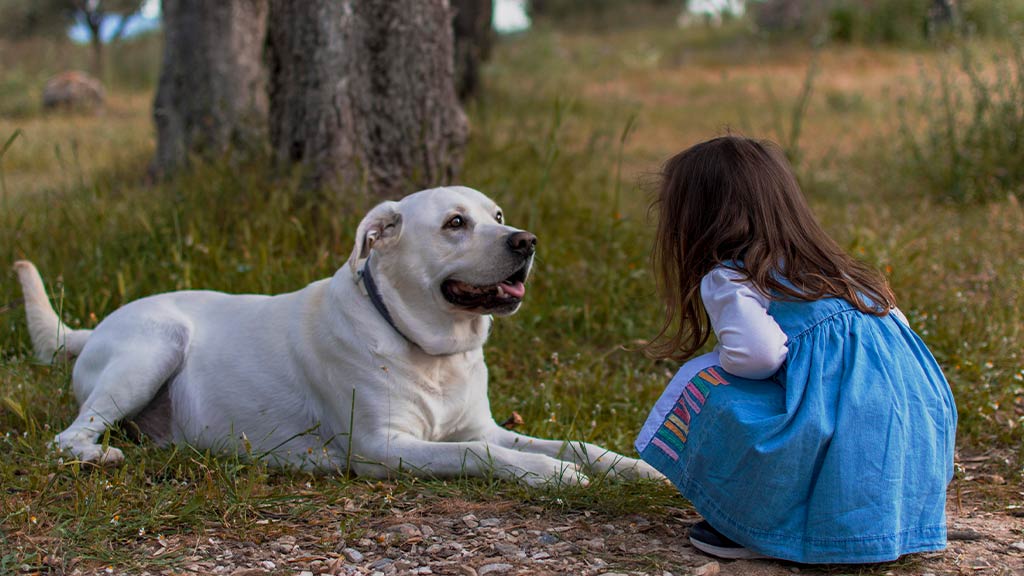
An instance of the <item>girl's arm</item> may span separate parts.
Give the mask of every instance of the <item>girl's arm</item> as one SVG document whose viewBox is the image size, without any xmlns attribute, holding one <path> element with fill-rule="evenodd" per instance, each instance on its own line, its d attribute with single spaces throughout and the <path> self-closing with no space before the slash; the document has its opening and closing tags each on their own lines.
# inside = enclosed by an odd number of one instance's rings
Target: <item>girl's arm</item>
<svg viewBox="0 0 1024 576">
<path fill-rule="evenodd" d="M 735 270 L 721 267 L 714 269 L 703 278 L 701 285 L 702 299 L 719 342 L 720 362 L 725 370 L 740 377 L 752 379 L 765 379 L 774 374 L 784 362 L 788 352 L 786 335 L 767 311 L 770 300 L 751 285 Z"/>
</svg>

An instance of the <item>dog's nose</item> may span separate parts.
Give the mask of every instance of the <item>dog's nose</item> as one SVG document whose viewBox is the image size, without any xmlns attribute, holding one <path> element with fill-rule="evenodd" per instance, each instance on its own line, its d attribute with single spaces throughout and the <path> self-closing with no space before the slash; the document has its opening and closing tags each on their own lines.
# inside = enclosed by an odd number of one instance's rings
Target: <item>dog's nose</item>
<svg viewBox="0 0 1024 576">
<path fill-rule="evenodd" d="M 537 241 L 537 237 L 532 233 L 524 231 L 520 231 L 510 234 L 507 238 L 507 245 L 511 251 L 526 256 L 532 255 L 535 251 Z"/>
</svg>

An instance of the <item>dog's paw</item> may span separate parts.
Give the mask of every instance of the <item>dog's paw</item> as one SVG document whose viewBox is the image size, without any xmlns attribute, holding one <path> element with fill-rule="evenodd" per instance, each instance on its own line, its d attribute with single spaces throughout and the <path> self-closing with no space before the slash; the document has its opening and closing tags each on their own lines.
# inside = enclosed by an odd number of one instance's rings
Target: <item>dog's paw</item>
<svg viewBox="0 0 1024 576">
<path fill-rule="evenodd" d="M 668 483 L 668 479 L 656 469 L 643 461 L 624 457 L 617 461 L 612 467 L 607 470 L 608 478 L 615 480 L 627 481 L 638 480 L 651 480 L 662 481 Z"/>
<path fill-rule="evenodd" d="M 122 464 L 125 458 L 123 453 L 120 449 L 109 446 L 105 448 L 99 444 L 69 445 L 57 445 L 57 449 L 58 453 L 68 455 L 81 462 L 94 464 L 102 466 L 116 467 Z"/>
<path fill-rule="evenodd" d="M 575 464 L 544 457 L 547 462 L 531 471 L 519 476 L 519 480 L 532 487 L 586 486 L 589 484 L 589 479 L 580 467 Z"/>
</svg>

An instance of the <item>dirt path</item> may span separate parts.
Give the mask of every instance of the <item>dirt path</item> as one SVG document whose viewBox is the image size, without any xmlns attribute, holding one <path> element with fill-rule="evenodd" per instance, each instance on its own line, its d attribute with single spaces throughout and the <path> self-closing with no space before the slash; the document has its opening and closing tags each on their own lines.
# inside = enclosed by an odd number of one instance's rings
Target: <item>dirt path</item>
<svg viewBox="0 0 1024 576">
<path fill-rule="evenodd" d="M 604 517 L 588 512 L 563 512 L 506 501 L 484 503 L 452 498 L 432 498 L 409 504 L 389 515 L 361 517 L 357 503 L 340 503 L 337 510 L 324 510 L 325 521 L 300 526 L 266 519 L 268 539 L 262 543 L 238 542 L 224 537 L 211 527 L 208 537 L 162 537 L 147 548 L 155 564 L 172 557 L 181 557 L 183 569 L 151 571 L 147 574 L 221 574 L 244 576 L 267 574 L 317 575 L 321 574 L 386 576 L 430 574 L 470 576 L 539 575 L 608 576 L 625 575 L 706 575 L 790 576 L 794 574 L 967 575 L 1024 575 L 1024 514 L 1012 506 L 995 513 L 950 502 L 950 543 L 946 552 L 916 555 L 888 564 L 864 566 L 833 566 L 824 568 L 769 561 L 716 561 L 697 552 L 686 539 L 686 528 L 699 519 L 691 510 L 673 509 L 666 514 Z M 120 574 L 121 570 L 80 565 L 71 569 L 70 574 Z M 338 530 L 346 517 L 362 519 L 346 526 L 344 533 L 358 535 L 345 541 Z"/>
</svg>

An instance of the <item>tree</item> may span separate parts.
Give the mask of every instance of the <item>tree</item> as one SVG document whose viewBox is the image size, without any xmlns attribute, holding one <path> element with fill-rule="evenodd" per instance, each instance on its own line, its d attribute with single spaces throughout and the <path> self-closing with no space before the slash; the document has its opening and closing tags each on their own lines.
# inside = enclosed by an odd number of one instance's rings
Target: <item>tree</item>
<svg viewBox="0 0 1024 576">
<path fill-rule="evenodd" d="M 123 35 L 127 25 L 141 9 L 146 0 L 5 0 L 0 10 L 0 34 L 9 37 L 24 37 L 40 35 L 59 37 L 65 36 L 69 27 L 76 22 L 80 22 L 89 33 L 89 40 L 93 54 L 92 74 L 101 79 L 103 74 L 103 24 L 108 18 L 115 17 L 119 20 L 112 38 L 114 42 Z"/>
<path fill-rule="evenodd" d="M 281 161 L 303 164 L 311 186 L 342 184 L 382 197 L 397 197 L 415 189 L 450 182 L 460 166 L 469 125 L 455 95 L 452 16 L 448 0 L 271 0 L 268 39 L 270 71 L 270 143 Z"/>
<path fill-rule="evenodd" d="M 453 19 L 456 89 L 460 100 L 465 100 L 475 95 L 480 87 L 480 67 L 490 56 L 493 34 L 492 22 L 493 16 L 493 0 L 452 0 L 451 4 L 455 14 Z"/>
<path fill-rule="evenodd" d="M 90 43 L 93 53 L 93 74 L 98 78 L 103 78 L 103 47 L 102 26 L 104 21 L 111 16 L 118 16 L 120 21 L 116 35 L 118 38 L 122 35 L 127 24 L 133 16 L 141 10 L 144 0 L 66 0 L 74 10 L 76 20 L 84 24 L 89 31 Z"/>
<path fill-rule="evenodd" d="M 183 165 L 191 154 L 214 155 L 222 153 L 232 145 L 248 145 L 259 140 L 265 131 L 267 105 L 266 80 L 262 59 L 268 9 L 266 0 L 162 0 L 164 36 L 163 61 L 153 111 L 157 132 L 157 152 L 153 167 L 157 173 L 165 173 Z"/>
</svg>

